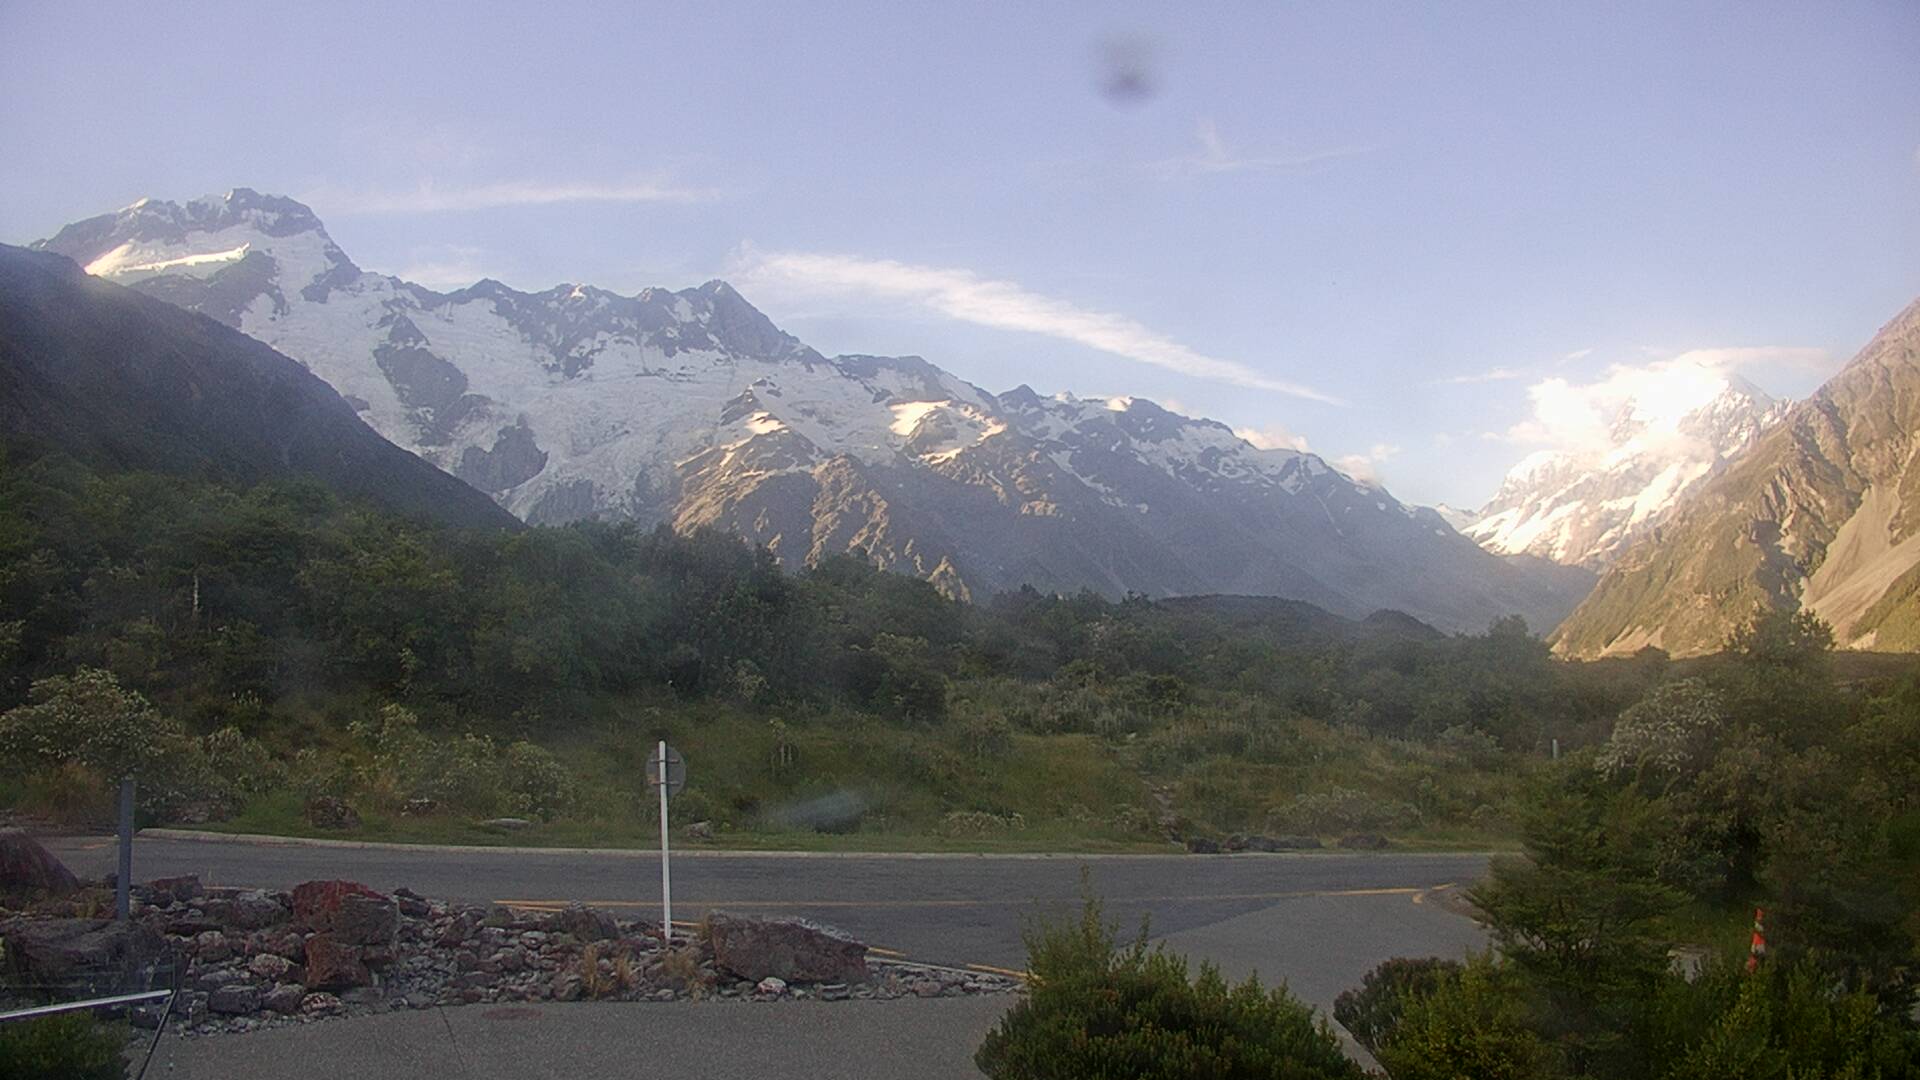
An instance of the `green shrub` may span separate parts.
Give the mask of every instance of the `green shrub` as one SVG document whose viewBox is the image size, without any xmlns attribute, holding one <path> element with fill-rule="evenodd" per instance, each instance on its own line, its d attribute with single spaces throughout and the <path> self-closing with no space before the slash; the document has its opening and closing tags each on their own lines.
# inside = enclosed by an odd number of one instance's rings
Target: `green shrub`
<svg viewBox="0 0 1920 1080">
<path fill-rule="evenodd" d="M 1463 965 L 1454 961 L 1430 957 L 1426 958 L 1392 958 L 1380 964 L 1365 976 L 1361 988 L 1343 991 L 1335 1001 L 1333 1016 L 1361 1045 L 1376 1051 L 1390 1036 L 1410 1000 L 1433 993 L 1441 984 L 1458 977 Z"/>
<path fill-rule="evenodd" d="M 1523 996 L 1515 985 L 1514 973 L 1486 956 L 1471 961 L 1456 976 L 1438 979 L 1428 992 L 1406 997 L 1401 1015 L 1374 1052 L 1393 1080 L 1535 1080 L 1552 1074 L 1550 1048 L 1528 1025 Z"/>
<path fill-rule="evenodd" d="M 0 1078 L 34 1078 L 38 1080 L 124 1080 L 126 1072 L 122 1053 L 127 1041 L 124 1028 L 99 1023 L 84 1014 L 63 1014 L 36 1020 L 0 1024 Z"/>
<path fill-rule="evenodd" d="M 1837 990 L 1830 978 L 1812 965 L 1766 965 L 1751 976 L 1732 963 L 1712 967 L 1691 985 L 1675 978 L 1650 1006 L 1641 1053 L 1642 1059 L 1659 1064 L 1660 1080 L 1714 1080 L 1755 1077 L 1830 1078 L 1888 1078 L 1920 1075 L 1920 1033 L 1890 1017 L 1870 992 Z"/>
<path fill-rule="evenodd" d="M 1345 1056 L 1330 1028 L 1283 988 L 1265 989 L 1254 978 L 1231 988 L 1211 965 L 1202 965 L 1197 978 L 1190 979 L 1185 959 L 1146 946 L 1145 933 L 1130 946 L 1118 949 L 1116 929 L 1103 921 L 1099 904 L 1089 894 L 1079 920 L 1037 927 L 1027 933 L 1030 991 L 989 1034 L 975 1055 L 976 1065 L 992 1080 L 1234 1080 L 1238 1078 L 1362 1078 L 1362 1070 Z"/>
<path fill-rule="evenodd" d="M 545 821 L 566 812 L 575 802 L 574 784 L 571 776 L 550 751 L 529 742 L 517 741 L 508 746 L 504 756 L 503 767 L 513 809 L 518 813 Z"/>
</svg>

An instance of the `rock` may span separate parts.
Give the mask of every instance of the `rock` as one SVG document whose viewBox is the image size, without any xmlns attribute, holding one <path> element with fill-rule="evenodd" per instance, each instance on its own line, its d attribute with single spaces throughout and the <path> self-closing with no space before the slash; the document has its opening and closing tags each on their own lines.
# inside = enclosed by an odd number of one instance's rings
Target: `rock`
<svg viewBox="0 0 1920 1080">
<path fill-rule="evenodd" d="M 196 976 L 192 985 L 194 989 L 208 993 L 227 986 L 248 981 L 247 973 L 234 968 L 223 967 L 202 971 Z"/>
<path fill-rule="evenodd" d="M 715 836 L 711 821 L 695 821 L 684 828 L 684 834 L 688 839 L 697 840 L 711 840 Z"/>
<path fill-rule="evenodd" d="M 282 979 L 292 967 L 292 963 L 284 957 L 268 953 L 262 953 L 252 957 L 247 966 L 249 971 L 256 976 L 272 981 Z"/>
<path fill-rule="evenodd" d="M 532 822 L 526 819 L 513 817 L 501 817 L 478 822 L 483 827 L 501 829 L 511 831 L 523 830 L 531 826 Z"/>
<path fill-rule="evenodd" d="M 1361 833 L 1355 833 L 1342 836 L 1338 842 L 1338 846 L 1345 849 L 1376 850 L 1383 849 L 1389 846 L 1388 840 L 1384 837 L 1377 834 Z"/>
<path fill-rule="evenodd" d="M 347 944 L 377 944 L 391 942 L 398 924 L 398 908 L 390 898 L 358 882 L 334 880 L 307 882 L 295 887 L 292 894 L 293 915 L 300 922 L 317 932 L 330 934 L 337 941 Z"/>
<path fill-rule="evenodd" d="M 263 890 L 244 890 L 230 898 L 226 909 L 225 920 L 229 925 L 242 930 L 258 930 L 286 921 L 290 913 L 279 899 Z"/>
<path fill-rule="evenodd" d="M 550 986 L 552 998 L 557 1001 L 574 1001 L 580 998 L 582 991 L 582 981 L 578 975 L 570 973 L 562 973 L 555 976 Z"/>
<path fill-rule="evenodd" d="M 1277 837 L 1259 836 L 1247 837 L 1246 849 L 1255 852 L 1274 852 L 1290 850 L 1318 849 L 1322 846 L 1319 838 L 1308 836 L 1281 836 Z"/>
<path fill-rule="evenodd" d="M 433 813 L 437 808 L 437 802 L 430 798 L 419 797 L 407 799 L 401 810 L 402 816 L 421 816 Z"/>
<path fill-rule="evenodd" d="M 1202 837 L 1188 837 L 1185 843 L 1186 848 L 1190 853 L 1203 854 L 1217 854 L 1221 852 L 1220 844 L 1210 839 Z"/>
<path fill-rule="evenodd" d="M 841 932 L 801 918 L 747 918 L 716 912 L 708 917 L 708 936 L 716 967 L 736 976 L 757 982 L 771 975 L 790 982 L 854 982 L 867 980 L 866 945 Z"/>
<path fill-rule="evenodd" d="M 438 944 L 444 947 L 458 945 L 466 942 L 472 938 L 481 925 L 482 917 L 474 911 L 463 911 L 452 919 L 438 937 Z"/>
<path fill-rule="evenodd" d="M 371 974 L 361 959 L 359 950 L 353 946 L 335 941 L 323 934 L 317 934 L 306 941 L 306 985 L 318 990 L 343 990 L 370 984 Z"/>
<path fill-rule="evenodd" d="M 256 953 L 264 952 L 296 961 L 304 958 L 304 948 L 305 935 L 295 930 L 259 933 L 250 937 L 250 950 Z"/>
<path fill-rule="evenodd" d="M 197 934 L 188 948 L 201 964 L 216 964 L 229 958 L 232 954 L 232 949 L 223 931 L 211 930 Z"/>
<path fill-rule="evenodd" d="M 144 922 L 64 918 L 14 918 L 0 922 L 0 942 L 4 942 L 4 967 L 15 983 L 61 990 L 97 989 L 103 992 L 131 987 L 143 982 L 147 969 L 164 954 L 167 945 L 158 932 Z"/>
<path fill-rule="evenodd" d="M 411 918 L 426 918 L 432 914 L 432 905 L 426 898 L 403 887 L 394 891 L 394 899 L 401 915 Z"/>
<path fill-rule="evenodd" d="M 614 918 L 606 912 L 571 903 L 565 908 L 550 915 L 545 923 L 547 931 L 570 934 L 583 943 L 616 938 L 621 934 Z"/>
<path fill-rule="evenodd" d="M 243 1015 L 259 1011 L 262 996 L 257 988 L 247 984 L 230 984 L 211 991 L 208 1002 L 209 1012 L 221 1015 Z"/>
<path fill-rule="evenodd" d="M 338 1014 L 344 1007 L 340 999 L 329 993 L 308 993 L 301 1001 L 300 1012 L 306 1015 L 325 1015 Z"/>
<path fill-rule="evenodd" d="M 204 895 L 204 890 L 198 875 L 183 875 L 174 877 L 155 879 L 148 884 L 148 887 L 156 903 L 163 897 L 173 902 L 187 903 Z"/>
<path fill-rule="evenodd" d="M 305 809 L 306 819 L 315 828 L 329 830 L 355 830 L 360 828 L 362 823 L 359 814 L 343 800 L 335 796 L 321 795 L 309 801 Z"/>
<path fill-rule="evenodd" d="M 307 992 L 305 987 L 297 983 L 286 983 L 276 986 L 263 997 L 261 1003 L 263 1010 L 280 1014 L 291 1014 L 299 1011 Z"/>
<path fill-rule="evenodd" d="M 0 830 L 0 896 L 18 900 L 66 896 L 81 888 L 78 879 L 60 860 L 24 831 L 16 829 Z"/>
<path fill-rule="evenodd" d="M 784 993 L 788 987 L 788 983 L 777 977 L 769 976 L 758 981 L 755 987 L 756 992 L 772 995 L 778 995 Z"/>
</svg>

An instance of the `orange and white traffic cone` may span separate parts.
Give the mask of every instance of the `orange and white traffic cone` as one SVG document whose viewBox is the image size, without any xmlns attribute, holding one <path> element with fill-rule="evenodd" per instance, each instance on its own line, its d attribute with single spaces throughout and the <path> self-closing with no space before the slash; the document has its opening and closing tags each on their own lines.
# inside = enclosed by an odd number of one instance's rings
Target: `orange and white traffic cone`
<svg viewBox="0 0 1920 1080">
<path fill-rule="evenodd" d="M 1751 937 L 1749 956 L 1746 965 L 1746 971 L 1751 973 L 1756 971 L 1762 958 L 1767 954 L 1767 945 L 1764 929 L 1764 910 L 1756 906 Z"/>
</svg>

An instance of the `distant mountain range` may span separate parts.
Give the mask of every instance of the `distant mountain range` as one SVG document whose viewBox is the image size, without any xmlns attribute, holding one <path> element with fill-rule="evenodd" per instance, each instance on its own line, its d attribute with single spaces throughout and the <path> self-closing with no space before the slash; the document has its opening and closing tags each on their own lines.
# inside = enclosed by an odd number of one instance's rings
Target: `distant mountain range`
<svg viewBox="0 0 1920 1080">
<path fill-rule="evenodd" d="M 1254 448 L 1220 423 L 1181 416 L 1139 398 L 1044 397 L 1025 387 L 993 395 L 918 357 L 823 356 L 786 334 L 724 282 L 624 296 L 579 283 L 527 294 L 490 280 L 447 294 L 357 268 L 303 204 L 239 189 L 182 204 L 149 200 L 69 226 L 35 247 L 69 257 L 92 274 L 224 322 L 296 359 L 331 386 L 380 434 L 474 486 L 529 523 L 561 523 L 591 516 L 729 529 L 765 545 L 790 566 L 849 550 L 967 597 L 1020 587 L 1175 595 L 1227 593 L 1292 597 L 1352 618 L 1391 608 L 1449 630 L 1480 630 L 1496 617 L 1520 613 L 1538 630 L 1554 626 L 1591 584 L 1591 572 L 1538 559 L 1495 557 L 1460 535 L 1433 510 L 1404 505 L 1382 488 L 1350 479 L 1313 454 Z"/>
<path fill-rule="evenodd" d="M 102 467 L 186 474 L 240 484 L 300 476 L 405 515 L 458 526 L 518 528 L 518 522 L 476 491 L 394 445 L 369 428 L 336 392 L 304 367 L 241 333 L 120 286 L 86 276 L 67 258 L 0 244 L 0 431 L 37 449 L 55 449 Z"/>
<path fill-rule="evenodd" d="M 1913 459 L 1920 450 L 1920 300 L 1887 325 L 1838 375 L 1760 434 L 1749 449 L 1697 486 L 1664 522 L 1618 556 L 1590 595 L 1554 635 L 1557 649 L 1572 657 L 1621 654 L 1652 645 L 1680 655 L 1713 650 L 1736 625 L 1762 611 L 1807 609 L 1832 625 L 1838 643 L 1858 648 L 1920 650 L 1920 470 Z"/>
</svg>

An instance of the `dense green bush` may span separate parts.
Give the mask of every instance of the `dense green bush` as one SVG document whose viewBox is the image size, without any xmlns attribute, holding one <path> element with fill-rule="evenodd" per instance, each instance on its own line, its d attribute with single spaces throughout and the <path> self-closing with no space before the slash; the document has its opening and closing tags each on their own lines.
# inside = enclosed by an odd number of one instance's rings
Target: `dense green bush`
<svg viewBox="0 0 1920 1080">
<path fill-rule="evenodd" d="M 1424 990 L 1404 998 L 1401 1014 L 1373 1049 L 1393 1080 L 1538 1080 L 1551 1075 L 1551 1048 L 1529 1027 L 1526 1001 L 1513 974 L 1488 957 L 1471 960 L 1463 969 L 1433 980 Z"/>
<path fill-rule="evenodd" d="M 1458 977 L 1462 967 L 1458 962 L 1431 957 L 1427 958 L 1393 958 L 1380 964 L 1365 976 L 1361 987 L 1342 992 L 1335 1001 L 1333 1016 L 1358 1043 L 1375 1051 L 1395 1027 L 1411 999 L 1433 993 L 1442 983 Z"/>
<path fill-rule="evenodd" d="M 1185 960 L 1146 945 L 1145 934 L 1130 946 L 1118 947 L 1116 929 L 1103 921 L 1099 904 L 1089 896 L 1078 920 L 1034 928 L 1027 934 L 1029 994 L 1009 1011 L 976 1052 L 976 1064 L 992 1080 L 1306 1080 L 1363 1077 L 1361 1070 L 1345 1056 L 1330 1028 L 1283 988 L 1265 989 L 1254 979 L 1232 987 L 1208 964 L 1191 979 Z"/>
<path fill-rule="evenodd" d="M 128 1040 L 123 1027 L 99 1023 L 84 1014 L 66 1014 L 28 1021 L 0 1023 L 0 1079 L 15 1080 L 123 1080 L 126 1074 L 123 1052 Z"/>
</svg>

